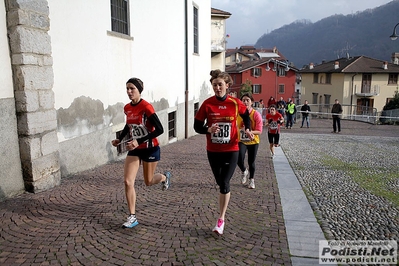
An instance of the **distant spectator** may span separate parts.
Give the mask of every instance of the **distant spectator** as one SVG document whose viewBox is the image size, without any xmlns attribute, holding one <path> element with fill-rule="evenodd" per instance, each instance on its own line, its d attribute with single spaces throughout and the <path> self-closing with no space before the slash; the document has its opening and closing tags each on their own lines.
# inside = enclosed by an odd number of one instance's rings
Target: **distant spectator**
<svg viewBox="0 0 399 266">
<path fill-rule="evenodd" d="M 285 113 L 286 103 L 283 98 L 284 97 L 280 97 L 280 99 L 277 103 L 277 109 L 280 114 L 284 117 Z"/>
<path fill-rule="evenodd" d="M 310 126 L 309 119 L 309 113 L 311 110 L 307 100 L 305 100 L 304 105 L 303 104 L 301 108 L 302 118 L 302 123 L 301 128 L 303 128 L 304 122 L 306 119 L 307 128 L 311 127 Z"/>
<path fill-rule="evenodd" d="M 293 125 L 294 121 L 294 116 L 296 112 L 296 107 L 292 100 L 293 99 L 290 99 L 288 104 L 287 105 L 286 112 L 287 118 L 286 125 L 286 129 L 291 129 Z"/>
<path fill-rule="evenodd" d="M 273 96 L 272 95 L 268 101 L 267 106 L 269 109 L 271 105 L 276 105 L 276 102 Z"/>
<path fill-rule="evenodd" d="M 341 131 L 341 125 L 340 123 L 341 117 L 340 117 L 343 111 L 341 104 L 340 105 L 338 99 L 335 99 L 335 103 L 332 108 L 331 112 L 333 115 L 332 114 L 333 120 L 333 132 L 331 133 L 340 133 Z"/>
<path fill-rule="evenodd" d="M 262 98 L 261 100 L 260 98 L 259 102 L 259 106 L 257 107 L 261 108 L 265 108 L 265 106 Z"/>
</svg>

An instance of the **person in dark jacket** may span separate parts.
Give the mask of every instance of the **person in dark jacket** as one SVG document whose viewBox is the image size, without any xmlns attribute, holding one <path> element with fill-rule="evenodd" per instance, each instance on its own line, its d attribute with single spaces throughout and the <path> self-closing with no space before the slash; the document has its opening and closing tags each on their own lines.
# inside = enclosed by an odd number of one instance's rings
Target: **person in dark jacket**
<svg viewBox="0 0 399 266">
<path fill-rule="evenodd" d="M 308 102 L 306 99 L 303 106 L 302 104 L 301 110 L 300 110 L 302 114 L 302 123 L 301 128 L 303 128 L 304 122 L 306 119 L 307 128 L 311 127 L 310 126 L 309 117 L 309 112 L 311 112 L 310 105 L 309 107 Z"/>
<path fill-rule="evenodd" d="M 331 111 L 333 119 L 333 129 L 332 133 L 340 133 L 341 131 L 341 126 L 340 122 L 341 118 L 341 115 L 343 111 L 342 107 L 338 100 L 339 99 L 335 99 L 335 103 L 333 106 Z"/>
</svg>

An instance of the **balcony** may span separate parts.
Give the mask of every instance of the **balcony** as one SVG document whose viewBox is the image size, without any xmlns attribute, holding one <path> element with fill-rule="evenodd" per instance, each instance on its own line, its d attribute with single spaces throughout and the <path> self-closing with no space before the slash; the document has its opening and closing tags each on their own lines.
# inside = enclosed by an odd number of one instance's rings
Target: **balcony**
<svg viewBox="0 0 399 266">
<path fill-rule="evenodd" d="M 378 85 L 372 85 L 374 86 L 368 85 L 362 85 L 361 90 L 361 92 L 356 92 L 355 95 L 361 97 L 371 97 L 378 96 L 380 93 L 380 86 Z"/>
</svg>

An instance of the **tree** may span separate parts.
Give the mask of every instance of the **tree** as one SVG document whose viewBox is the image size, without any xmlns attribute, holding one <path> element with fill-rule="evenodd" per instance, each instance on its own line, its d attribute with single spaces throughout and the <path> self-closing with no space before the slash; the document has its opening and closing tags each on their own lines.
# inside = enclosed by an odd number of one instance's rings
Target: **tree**
<svg viewBox="0 0 399 266">
<path fill-rule="evenodd" d="M 399 93 L 397 89 L 394 94 L 394 97 L 383 107 L 383 111 L 381 113 L 380 122 L 384 124 L 395 124 L 399 123 Z"/>
<path fill-rule="evenodd" d="M 397 89 L 394 94 L 394 95 L 393 99 L 388 102 L 383 108 L 383 110 L 388 110 L 399 109 L 399 93 Z"/>
<path fill-rule="evenodd" d="M 240 99 L 242 95 L 246 93 L 248 93 L 252 94 L 252 83 L 251 81 L 247 79 L 245 83 L 241 84 L 240 90 L 239 95 Z"/>
</svg>

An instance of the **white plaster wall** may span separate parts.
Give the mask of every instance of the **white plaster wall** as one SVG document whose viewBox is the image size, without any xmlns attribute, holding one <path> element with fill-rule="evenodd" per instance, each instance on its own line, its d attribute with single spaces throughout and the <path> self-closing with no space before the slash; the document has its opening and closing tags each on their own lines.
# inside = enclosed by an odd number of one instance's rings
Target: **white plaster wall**
<svg viewBox="0 0 399 266">
<path fill-rule="evenodd" d="M 107 103 L 126 102 L 125 83 L 128 78 L 135 76 L 141 78 L 145 84 L 145 90 L 142 96 L 150 101 L 156 101 L 162 98 L 168 99 L 171 106 L 184 101 L 184 56 L 185 48 L 184 29 L 184 7 L 181 0 L 164 1 L 160 0 L 146 1 L 130 0 L 131 11 L 130 16 L 131 34 L 133 41 L 107 35 L 107 31 L 111 29 L 110 14 L 110 2 L 106 0 L 87 0 L 83 1 L 73 0 L 80 8 L 70 8 L 75 5 L 69 0 L 49 0 L 50 14 L 50 32 L 54 63 L 53 67 L 55 79 L 54 86 L 56 102 L 56 109 L 62 107 L 67 108 L 74 98 L 84 95 L 90 96 L 103 102 L 106 108 Z M 200 55 L 192 55 L 193 32 L 192 27 L 192 2 L 188 1 L 189 21 L 189 53 L 190 57 L 196 58 L 194 69 L 201 69 L 200 73 L 195 73 L 200 79 L 207 78 L 209 73 L 201 74 L 205 69 L 210 68 L 210 1 L 201 1 L 199 6 L 200 24 Z M 69 15 L 65 17 L 66 9 Z"/>
<path fill-rule="evenodd" d="M 103 103 L 105 109 L 110 104 L 126 101 L 125 82 L 131 74 L 132 48 L 132 41 L 107 35 L 107 31 L 111 31 L 110 6 L 110 0 L 48 0 L 50 13 L 50 29 L 49 33 L 51 37 L 54 75 L 55 109 L 68 108 L 74 99 L 82 95 L 90 97 Z"/>
<path fill-rule="evenodd" d="M 1 68 L 0 75 L 0 99 L 5 98 L 10 98 L 14 96 L 13 90 L 12 75 L 11 64 L 7 34 L 6 18 L 6 14 L 4 1 L 1 1 L 0 8 L 0 64 Z"/>
<path fill-rule="evenodd" d="M 68 108 L 72 101 L 79 96 L 84 95 L 99 100 L 104 104 L 104 108 L 117 102 L 127 102 L 125 83 L 127 79 L 134 76 L 142 79 L 145 86 L 142 96 L 149 101 L 158 101 L 163 98 L 168 100 L 170 106 L 175 106 L 180 103 L 184 102 L 185 90 L 185 41 L 184 6 L 181 0 L 154 0 L 150 1 L 130 0 L 130 34 L 134 41 L 107 35 L 107 31 L 111 31 L 110 10 L 110 0 L 49 0 L 50 18 L 50 33 L 52 44 L 52 49 L 54 76 L 55 108 Z M 210 0 L 202 0 L 199 5 L 200 27 L 200 55 L 193 55 L 192 51 L 193 43 L 192 16 L 193 2 L 187 0 L 189 14 L 188 21 L 189 73 L 189 95 L 190 99 L 198 98 L 200 88 L 205 80 L 209 80 L 210 62 Z"/>
<path fill-rule="evenodd" d="M 132 75 L 142 78 L 145 84 L 145 90 L 142 95 L 151 101 L 157 101 L 163 98 L 168 100 L 170 107 L 185 102 L 185 12 L 182 0 L 156 1 L 150 1 L 130 0 L 131 7 L 140 6 L 140 8 L 131 8 L 131 34 L 134 39 L 132 52 L 133 56 L 132 69 Z M 199 44 L 200 52 L 197 56 L 193 54 L 193 1 L 187 1 L 188 14 L 188 33 L 189 99 L 198 98 L 200 88 L 203 81 L 209 79 L 208 76 L 210 68 L 210 1 L 206 0 L 197 5 L 199 9 L 199 19 L 200 23 L 199 32 Z"/>
<path fill-rule="evenodd" d="M 193 27 L 189 27 L 188 40 L 190 50 L 188 55 L 192 55 L 189 59 L 189 86 L 194 89 L 193 93 L 189 95 L 190 100 L 200 101 L 200 104 L 206 98 L 214 94 L 213 93 L 210 81 L 211 76 L 209 74 L 212 69 L 211 64 L 211 6 L 209 1 L 198 0 L 198 1 L 189 2 L 189 10 L 192 10 L 194 5 L 198 6 L 199 20 L 199 54 L 197 55 L 193 54 Z M 193 22 L 192 11 L 191 15 L 188 19 L 189 22 Z M 208 95 L 205 97 L 204 93 Z"/>
<path fill-rule="evenodd" d="M 138 77 L 144 81 L 143 98 L 155 104 L 158 115 L 165 131 L 159 138 L 161 145 L 184 139 L 186 129 L 189 137 L 195 134 L 193 129 L 194 103 L 210 95 L 211 89 L 209 81 L 211 65 L 210 25 L 211 11 L 210 0 L 202 0 L 197 3 L 187 0 L 154 0 L 150 1 L 130 0 L 130 38 L 115 37 L 111 33 L 111 13 L 109 0 L 48 0 L 50 15 L 50 28 L 49 35 L 51 35 L 54 78 L 55 109 L 68 108 L 75 99 L 84 96 L 101 101 L 105 109 L 118 103 L 127 103 L 125 83 L 130 77 Z M 77 134 L 68 138 L 59 131 L 60 150 L 62 177 L 103 164 L 116 158 L 115 149 L 109 145 L 111 139 L 115 137 L 115 132 L 122 129 L 125 124 L 99 126 L 94 130 L 86 130 L 82 120 L 76 127 Z M 188 86 L 189 96 L 187 129 L 185 123 L 185 104 L 186 76 L 185 3 L 187 3 L 188 19 Z M 199 54 L 193 54 L 193 3 L 199 8 Z M 168 139 L 168 114 L 171 110 L 176 112 L 176 138 Z M 93 157 L 92 150 L 93 144 L 98 152 Z M 87 156 L 92 156 L 91 160 L 86 160 Z"/>
</svg>

